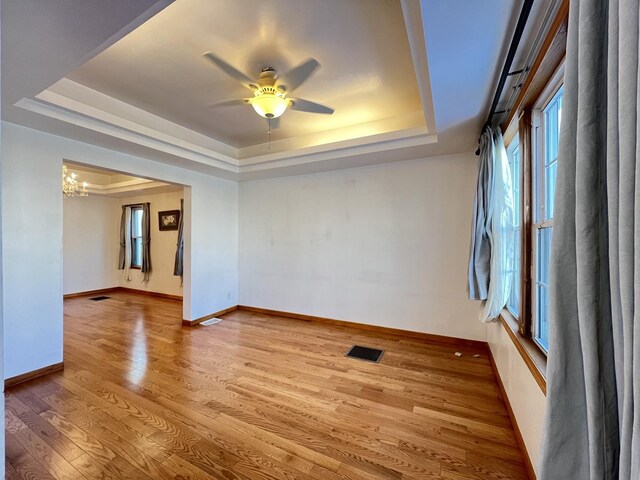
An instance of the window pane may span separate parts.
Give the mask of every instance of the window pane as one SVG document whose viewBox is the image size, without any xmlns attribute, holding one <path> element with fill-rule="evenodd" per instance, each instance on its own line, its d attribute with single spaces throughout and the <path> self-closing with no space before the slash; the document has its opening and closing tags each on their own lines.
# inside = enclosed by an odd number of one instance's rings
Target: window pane
<svg viewBox="0 0 640 480">
<path fill-rule="evenodd" d="M 553 218 L 557 169 L 557 162 L 559 147 L 559 141 L 560 125 L 562 110 L 563 88 L 561 87 L 549 103 L 544 110 L 545 135 L 544 140 L 544 195 L 543 220 L 548 220 Z"/>
<path fill-rule="evenodd" d="M 132 226 L 131 224 L 132 237 L 140 237 L 142 233 L 142 209 L 138 208 L 132 210 Z"/>
<path fill-rule="evenodd" d="M 538 228 L 537 239 L 537 258 L 536 281 L 537 314 L 536 319 L 535 338 L 542 347 L 547 351 L 548 347 L 549 293 L 549 276 L 550 254 L 553 231 L 552 227 Z"/>
<path fill-rule="evenodd" d="M 538 285 L 538 296 L 539 310 L 538 329 L 535 338 L 538 344 L 547 352 L 548 348 L 549 334 L 548 330 L 549 304 L 549 290 L 548 286 Z"/>
<path fill-rule="evenodd" d="M 556 178 L 557 174 L 557 160 L 551 164 L 545 167 L 545 203 L 547 207 L 546 209 L 547 215 L 546 214 L 547 219 L 552 219 L 554 211 L 555 191 Z"/>
<path fill-rule="evenodd" d="M 515 247 L 514 250 L 514 267 L 510 276 L 511 288 L 507 306 L 512 313 L 517 316 L 519 315 L 520 293 L 520 229 L 514 229 L 513 232 L 514 239 L 513 239 Z"/>
<path fill-rule="evenodd" d="M 131 266 L 137 267 L 141 267 L 142 257 L 142 220 L 143 212 L 142 208 L 132 208 L 131 217 Z"/>
<path fill-rule="evenodd" d="M 142 243 L 141 238 L 140 237 L 136 238 L 132 238 L 132 253 L 131 266 L 141 266 Z"/>
<path fill-rule="evenodd" d="M 552 227 L 548 227 L 546 228 L 540 228 L 538 231 L 538 272 L 537 281 L 549 285 L 549 273 L 550 251 L 552 232 Z"/>
<path fill-rule="evenodd" d="M 138 238 L 135 247 L 136 245 L 136 255 L 137 261 L 136 265 L 141 266 L 142 262 L 142 238 Z"/>
<path fill-rule="evenodd" d="M 546 147 L 545 164 L 548 165 L 557 159 L 558 135 L 558 105 L 555 96 L 545 110 L 545 125 L 546 129 L 545 133 L 546 141 Z"/>
<path fill-rule="evenodd" d="M 544 108 L 541 113 L 538 134 L 543 135 L 536 140 L 538 145 L 534 164 L 535 172 L 534 176 L 536 183 L 534 191 L 536 196 L 535 231 L 535 250 L 534 301 L 533 338 L 547 352 L 549 341 L 549 281 L 550 257 L 553 232 L 552 228 L 554 213 L 555 191 L 556 184 L 562 111 L 563 87 L 560 87 L 553 97 Z"/>
<path fill-rule="evenodd" d="M 521 236 L 520 221 L 520 152 L 516 134 L 516 137 L 509 146 L 508 151 L 508 155 L 512 186 L 512 192 L 514 203 L 514 209 L 513 224 L 511 232 L 514 247 L 513 266 L 509 273 L 510 287 L 510 295 L 507 303 L 507 307 L 514 315 L 518 316 L 519 312 L 520 294 L 520 240 Z"/>
</svg>

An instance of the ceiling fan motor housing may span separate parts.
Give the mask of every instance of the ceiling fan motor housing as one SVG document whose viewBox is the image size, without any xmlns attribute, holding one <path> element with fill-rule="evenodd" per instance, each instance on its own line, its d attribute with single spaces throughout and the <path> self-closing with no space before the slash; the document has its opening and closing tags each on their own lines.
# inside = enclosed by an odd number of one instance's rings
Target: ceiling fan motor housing
<svg viewBox="0 0 640 480">
<path fill-rule="evenodd" d="M 277 75 L 276 71 L 270 67 L 262 68 L 258 82 L 258 88 L 254 91 L 255 96 L 251 100 L 251 104 L 256 112 L 264 118 L 276 118 L 282 115 L 289 105 L 289 101 L 284 98 L 285 94 L 283 90 L 276 87 L 275 82 Z"/>
</svg>

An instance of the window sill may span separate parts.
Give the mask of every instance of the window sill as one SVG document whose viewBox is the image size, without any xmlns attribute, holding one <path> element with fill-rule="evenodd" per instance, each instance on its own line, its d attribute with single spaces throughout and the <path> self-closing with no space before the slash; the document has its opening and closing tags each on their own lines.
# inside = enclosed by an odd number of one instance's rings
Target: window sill
<svg viewBox="0 0 640 480">
<path fill-rule="evenodd" d="M 507 309 L 503 309 L 500 316 L 500 322 L 507 332 L 542 391 L 546 395 L 546 376 L 547 358 L 532 339 L 524 337 L 519 333 L 517 320 Z"/>
</svg>

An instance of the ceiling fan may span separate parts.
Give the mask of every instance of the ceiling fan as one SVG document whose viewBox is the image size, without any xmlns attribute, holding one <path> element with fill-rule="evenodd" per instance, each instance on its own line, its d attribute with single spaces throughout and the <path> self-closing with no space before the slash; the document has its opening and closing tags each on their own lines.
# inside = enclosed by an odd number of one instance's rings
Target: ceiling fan
<svg viewBox="0 0 640 480">
<path fill-rule="evenodd" d="M 261 116 L 268 119 L 271 128 L 271 120 L 280 117 L 288 108 L 299 111 L 329 115 L 334 113 L 334 109 L 327 106 L 304 99 L 287 97 L 287 94 L 291 93 L 309 78 L 320 65 L 315 59 L 311 58 L 289 71 L 280 78 L 274 68 L 268 66 L 262 69 L 258 79 L 254 80 L 226 62 L 211 51 L 203 55 L 224 72 L 247 88 L 253 91 L 253 97 L 225 101 L 212 105 L 212 107 L 220 107 L 240 105 L 251 105 L 256 112 Z"/>
</svg>

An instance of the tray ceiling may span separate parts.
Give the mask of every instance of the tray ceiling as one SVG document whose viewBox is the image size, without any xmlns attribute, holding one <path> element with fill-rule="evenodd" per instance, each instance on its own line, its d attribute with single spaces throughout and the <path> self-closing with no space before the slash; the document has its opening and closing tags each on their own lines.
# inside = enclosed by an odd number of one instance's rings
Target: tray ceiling
<svg viewBox="0 0 640 480">
<path fill-rule="evenodd" d="M 141 194 L 155 194 L 176 192 L 185 190 L 183 186 L 159 181 L 158 180 L 142 178 L 129 175 L 96 167 L 92 167 L 71 162 L 65 160 L 64 164 L 70 172 L 76 173 L 79 182 L 87 182 L 87 190 L 90 195 L 105 197 L 122 198 L 129 197 Z"/>
<path fill-rule="evenodd" d="M 518 3 L 488 0 L 488 4 L 456 0 L 268 0 L 137 0 L 136 5 L 118 0 L 118 9 L 111 9 L 101 0 L 85 0 L 81 9 L 66 0 L 49 0 L 32 9 L 29 2 L 12 2 L 2 15 L 2 76 L 3 120 L 150 159 L 234 180 L 306 173 L 398 161 L 472 150 L 506 37 Z M 210 50 L 252 77 L 267 65 L 284 72 L 313 56 L 322 66 L 292 95 L 332 106 L 336 114 L 325 116 L 286 110 L 268 145 L 266 122 L 249 107 L 209 108 L 212 103 L 252 94 L 202 57 Z"/>
<path fill-rule="evenodd" d="M 68 79 L 234 147 L 243 148 L 267 142 L 267 123 L 248 106 L 210 108 L 211 104 L 229 99 L 251 96 L 251 92 L 219 70 L 201 55 L 210 50 L 253 78 L 257 78 L 262 67 L 270 66 L 283 73 L 310 57 L 317 59 L 322 67 L 292 95 L 331 105 L 336 111 L 330 116 L 288 111 L 282 116 L 279 129 L 273 131 L 272 140 L 286 139 L 376 122 L 380 123 L 378 133 L 393 130 L 394 122 L 380 122 L 422 110 L 400 1 L 378 0 L 374 3 L 360 0 L 332 0 L 304 2 L 303 9 L 299 0 L 278 0 L 266 2 L 251 0 L 181 0 L 168 7 L 112 46 L 69 74 Z"/>
</svg>

